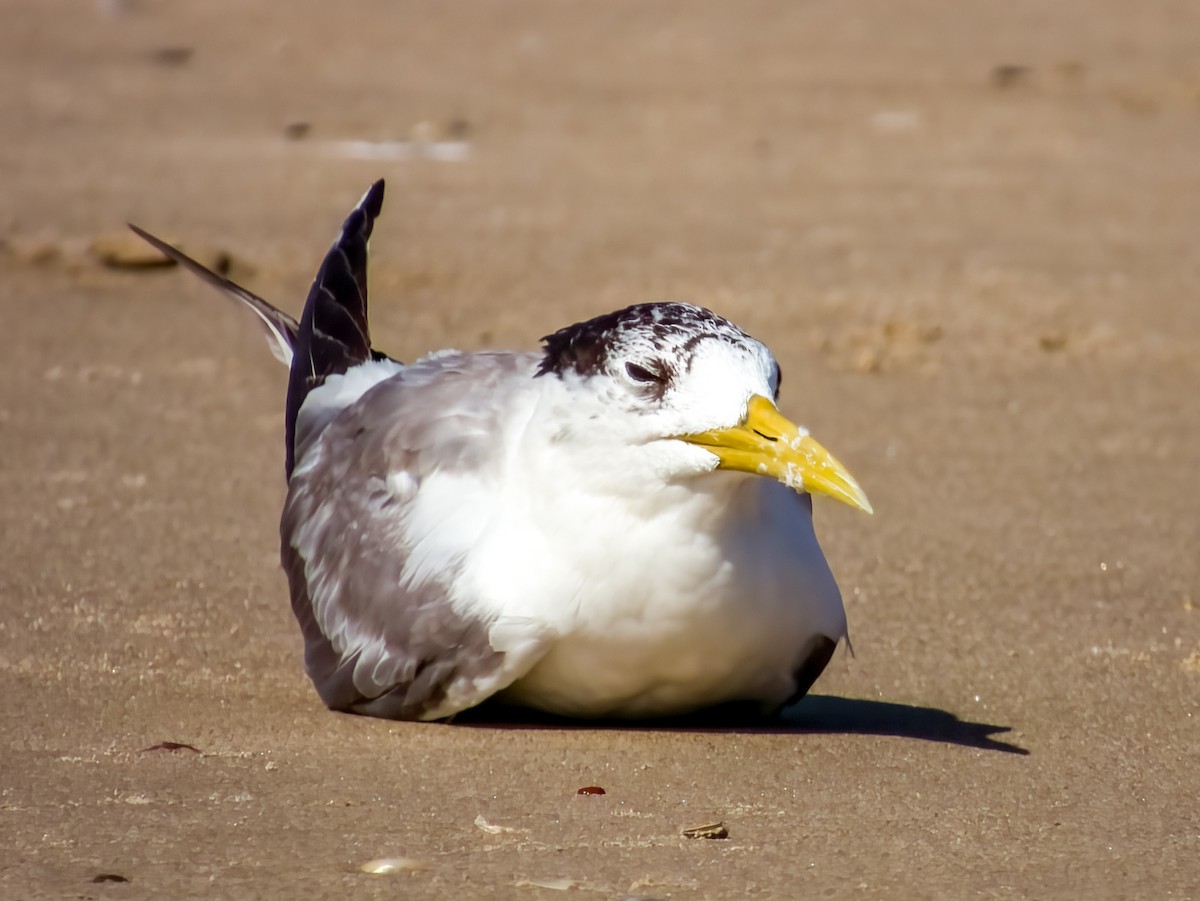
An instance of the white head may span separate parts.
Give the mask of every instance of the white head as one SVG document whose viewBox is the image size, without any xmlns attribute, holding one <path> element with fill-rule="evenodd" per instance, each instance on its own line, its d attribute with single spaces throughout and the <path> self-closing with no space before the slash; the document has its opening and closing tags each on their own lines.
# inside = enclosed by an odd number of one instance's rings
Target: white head
<svg viewBox="0 0 1200 901">
<path fill-rule="evenodd" d="M 724 468 L 774 477 L 796 489 L 829 494 L 868 511 L 866 497 L 851 476 L 818 443 L 779 414 L 775 406 L 781 382 L 780 368 L 768 348 L 727 320 L 703 308 L 681 303 L 640 304 L 563 329 L 545 338 L 545 353 L 538 376 L 555 376 L 579 388 L 575 422 L 590 422 L 588 439 L 596 448 L 640 447 L 658 475 L 675 479 Z"/>
</svg>

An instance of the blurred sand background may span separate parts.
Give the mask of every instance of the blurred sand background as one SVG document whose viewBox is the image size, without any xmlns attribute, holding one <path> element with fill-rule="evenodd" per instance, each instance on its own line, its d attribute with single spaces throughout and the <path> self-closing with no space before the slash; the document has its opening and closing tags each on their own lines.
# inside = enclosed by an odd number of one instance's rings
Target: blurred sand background
<svg viewBox="0 0 1200 901">
<path fill-rule="evenodd" d="M 0 390 L 0 895 L 6 898 L 314 897 L 715 898 L 1200 898 L 1200 32 L 1200 5 L 1188 2 L 574 2 L 7 1 L 0 5 L 0 308 L 5 334 Z M 153 268 L 121 236 L 129 220 L 230 266 L 234 278 L 294 311 L 336 226 L 369 182 L 383 175 L 390 193 L 371 248 L 376 343 L 405 360 L 435 347 L 529 347 L 555 327 L 636 301 L 681 298 L 714 307 L 772 345 L 785 372 L 782 406 L 848 463 L 876 504 L 873 519 L 818 501 L 818 527 L 845 595 L 857 657 L 839 653 L 810 697 L 769 728 L 399 724 L 327 713 L 308 684 L 276 554 L 284 375 L 245 314 L 177 270 Z M 384 856 L 408 860 L 397 874 L 367 875 L 361 865 Z M 684 838 L 682 829 L 723 821 L 728 839 Z"/>
</svg>

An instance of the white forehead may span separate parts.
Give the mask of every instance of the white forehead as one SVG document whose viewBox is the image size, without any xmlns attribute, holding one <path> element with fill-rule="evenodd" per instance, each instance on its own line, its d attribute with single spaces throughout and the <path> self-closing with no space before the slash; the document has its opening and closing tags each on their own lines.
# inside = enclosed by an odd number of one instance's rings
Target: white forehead
<svg viewBox="0 0 1200 901">
<path fill-rule="evenodd" d="M 773 399 L 778 385 L 778 366 L 771 352 L 764 344 L 743 334 L 737 341 L 726 340 L 722 337 L 712 336 L 696 342 L 687 358 L 679 361 L 682 368 L 675 385 L 680 401 L 693 398 L 715 408 L 735 409 L 740 413 L 751 395 L 758 393 Z"/>
</svg>

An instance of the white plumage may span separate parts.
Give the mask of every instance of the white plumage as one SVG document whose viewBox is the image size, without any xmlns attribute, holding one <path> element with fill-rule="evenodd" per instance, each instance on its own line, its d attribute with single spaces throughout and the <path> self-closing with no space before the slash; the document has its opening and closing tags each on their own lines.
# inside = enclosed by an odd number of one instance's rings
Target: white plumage
<svg viewBox="0 0 1200 901">
<path fill-rule="evenodd" d="M 767 347 L 710 311 L 684 304 L 642 304 L 560 330 L 539 353 L 439 353 L 406 366 L 371 350 L 366 323 L 366 242 L 382 201 L 382 181 L 363 196 L 321 268 L 300 323 L 139 230 L 153 244 L 256 310 L 281 357 L 292 355 L 288 406 L 289 490 L 281 524 L 282 558 L 305 639 L 307 670 L 329 707 L 398 718 L 442 719 L 497 695 L 508 701 L 578 717 L 639 717 L 678 713 L 725 701 L 748 700 L 773 710 L 806 691 L 847 631 L 842 599 L 812 529 L 810 490 L 826 493 L 869 511 L 865 496 L 840 463 L 775 410 L 780 371 Z"/>
</svg>

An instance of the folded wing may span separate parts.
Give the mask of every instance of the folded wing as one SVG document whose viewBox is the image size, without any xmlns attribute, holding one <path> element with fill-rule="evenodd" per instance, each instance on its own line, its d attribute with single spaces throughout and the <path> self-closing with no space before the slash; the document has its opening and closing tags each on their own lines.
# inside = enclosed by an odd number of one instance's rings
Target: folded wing
<svg viewBox="0 0 1200 901">
<path fill-rule="evenodd" d="M 512 406 L 533 392 L 535 359 L 527 354 L 448 355 L 415 364 L 374 386 L 329 422 L 296 462 L 281 523 L 282 560 L 291 588 L 293 609 L 305 636 L 307 669 L 325 703 L 333 708 L 399 719 L 438 719 L 479 703 L 528 671 L 544 652 L 551 637 L 537 623 L 503 615 L 464 575 L 464 560 L 492 524 L 504 469 L 503 423 L 514 421 Z M 313 394 L 339 389 L 334 379 Z"/>
</svg>

